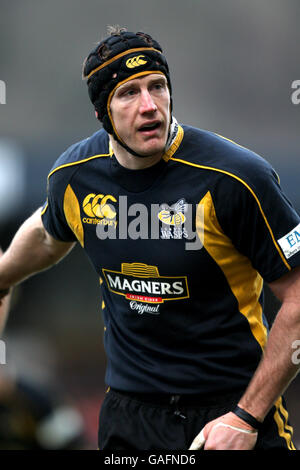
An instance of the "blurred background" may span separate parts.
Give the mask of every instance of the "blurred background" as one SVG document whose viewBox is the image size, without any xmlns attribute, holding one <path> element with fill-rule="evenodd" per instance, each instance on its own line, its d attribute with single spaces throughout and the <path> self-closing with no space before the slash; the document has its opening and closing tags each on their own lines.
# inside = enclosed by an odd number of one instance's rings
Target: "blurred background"
<svg viewBox="0 0 300 470">
<path fill-rule="evenodd" d="M 214 131 L 250 148 L 265 157 L 280 175 L 282 187 L 299 212 L 300 208 L 300 174 L 299 141 L 300 106 L 292 103 L 292 81 L 300 80 L 299 57 L 300 32 L 299 28 L 300 4 L 298 0 L 188 0 L 184 2 L 177 0 L 54 0 L 50 2 L 33 0 L 16 1 L 0 0 L 0 79 L 6 86 L 5 95 L 0 98 L 0 243 L 5 250 L 18 227 L 45 199 L 47 175 L 54 162 L 66 148 L 96 131 L 100 125 L 95 118 L 81 74 L 83 60 L 96 43 L 106 35 L 106 25 L 118 24 L 131 30 L 148 32 L 160 42 L 168 59 L 173 87 L 174 113 L 179 122 Z M 28 280 L 15 289 L 10 316 L 6 330 L 6 365 L 0 365 L 0 377 L 4 383 L 18 384 L 17 400 L 26 401 L 30 410 L 28 418 L 20 409 L 17 418 L 24 428 L 15 442 L 0 444 L 1 448 L 35 446 L 45 448 L 97 448 L 97 428 L 98 412 L 105 390 L 104 378 L 105 358 L 102 342 L 103 329 L 97 277 L 85 255 L 77 247 L 68 258 L 52 269 Z M 294 441 L 300 448 L 300 412 L 299 405 L 300 381 L 299 377 L 290 385 L 286 397 L 295 433 Z M 278 306 L 267 290 L 267 314 L 271 322 Z M 2 390 L 0 381 L 0 395 L 9 409 L 9 393 Z M 6 414 L 13 436 L 15 428 Z"/>
</svg>

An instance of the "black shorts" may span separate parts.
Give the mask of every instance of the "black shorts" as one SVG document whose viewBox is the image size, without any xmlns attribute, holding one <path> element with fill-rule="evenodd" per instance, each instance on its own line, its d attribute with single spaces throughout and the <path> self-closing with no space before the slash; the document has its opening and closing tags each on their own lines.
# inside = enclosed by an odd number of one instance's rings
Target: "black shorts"
<svg viewBox="0 0 300 470">
<path fill-rule="evenodd" d="M 239 400 L 241 394 L 229 397 L 222 397 L 222 402 L 211 399 L 203 405 L 196 396 L 173 396 L 146 394 L 129 394 L 111 389 L 106 394 L 100 411 L 98 441 L 99 450 L 129 450 L 134 451 L 143 450 L 147 451 L 158 450 L 179 450 L 184 451 L 188 449 L 196 436 L 204 426 L 208 422 L 232 410 Z M 281 397 L 268 414 L 259 432 L 255 449 L 271 450 L 279 449 L 296 450 L 292 440 L 292 429 L 288 422 L 288 417 L 283 400 Z"/>
</svg>

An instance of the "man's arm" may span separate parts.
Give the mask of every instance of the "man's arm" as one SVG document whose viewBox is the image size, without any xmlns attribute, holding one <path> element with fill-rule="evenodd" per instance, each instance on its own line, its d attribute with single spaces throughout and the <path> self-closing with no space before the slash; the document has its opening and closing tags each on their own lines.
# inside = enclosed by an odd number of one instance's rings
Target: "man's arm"
<svg viewBox="0 0 300 470">
<path fill-rule="evenodd" d="M 284 392 L 299 370 L 299 365 L 293 363 L 292 357 L 294 352 L 292 344 L 297 340 L 300 340 L 300 266 L 278 280 L 269 284 L 272 291 L 282 303 L 270 332 L 264 356 L 255 374 L 239 404 L 243 408 L 259 420 L 262 421 L 279 396 Z"/>
<path fill-rule="evenodd" d="M 7 297 L 7 290 L 29 277 L 33 274 L 46 269 L 58 262 L 61 259 L 72 249 L 75 243 L 68 243 L 59 241 L 53 238 L 44 228 L 41 218 L 41 207 L 36 212 L 23 223 L 15 235 L 9 247 L 0 259 L 0 308 L 3 303 L 6 295 Z M 0 318 L 0 325 L 3 323 Z"/>
<path fill-rule="evenodd" d="M 284 392 L 299 370 L 299 364 L 294 364 L 292 358 L 294 351 L 292 345 L 296 340 L 300 340 L 300 266 L 269 285 L 272 291 L 282 303 L 281 307 L 272 326 L 263 357 L 250 383 L 238 404 L 243 409 L 259 421 L 263 420 L 280 395 Z M 254 432 L 254 429 L 231 412 L 205 425 L 203 430 L 205 442 L 205 449 L 252 449 L 256 441 L 255 434 L 248 432 L 241 432 L 227 425 Z"/>
<path fill-rule="evenodd" d="M 3 298 L 0 301 L 0 332 L 3 332 L 6 322 L 8 315 L 9 308 L 10 304 L 11 295 L 11 291 L 9 291 L 7 295 Z M 0 249 L 0 258 L 3 254 L 1 247 Z"/>
</svg>

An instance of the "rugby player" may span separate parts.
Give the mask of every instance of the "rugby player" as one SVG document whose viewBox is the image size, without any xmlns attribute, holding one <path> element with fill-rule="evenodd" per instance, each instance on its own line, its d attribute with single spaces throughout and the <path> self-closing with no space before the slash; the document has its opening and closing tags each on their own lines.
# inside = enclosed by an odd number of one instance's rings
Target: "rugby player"
<svg viewBox="0 0 300 470">
<path fill-rule="evenodd" d="M 107 367 L 105 379 L 108 389 L 100 412 L 99 429 L 99 448 L 104 450 L 211 449 L 293 449 L 292 432 L 282 395 L 300 367 L 292 362 L 293 342 L 300 338 L 300 219 L 281 189 L 277 174 L 265 160 L 251 151 L 217 134 L 177 123 L 172 111 L 172 89 L 168 65 L 159 43 L 147 34 L 115 29 L 93 49 L 84 62 L 83 74 L 96 115 L 104 127 L 90 137 L 69 147 L 56 162 L 49 174 L 47 203 L 22 224 L 0 262 L 0 288 L 3 296 L 10 287 L 57 262 L 70 252 L 76 242 L 80 243 L 94 266 L 101 285 Z M 282 305 L 270 332 L 263 310 L 263 284 L 265 280 Z"/>
</svg>

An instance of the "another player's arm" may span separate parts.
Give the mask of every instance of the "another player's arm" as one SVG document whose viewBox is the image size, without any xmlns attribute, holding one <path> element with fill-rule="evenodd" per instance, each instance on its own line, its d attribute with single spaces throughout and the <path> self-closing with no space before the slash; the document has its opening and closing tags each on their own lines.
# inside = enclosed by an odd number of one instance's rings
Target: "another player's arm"
<svg viewBox="0 0 300 470">
<path fill-rule="evenodd" d="M 15 235 L 9 247 L 0 259 L 0 300 L 2 306 L 8 291 L 15 285 L 21 282 L 32 275 L 48 268 L 55 264 L 65 256 L 73 247 L 75 243 L 69 243 L 56 240 L 45 230 L 41 218 L 41 207 L 36 212 L 23 223 Z M 0 318 L 0 325 L 3 323 Z"/>
</svg>

